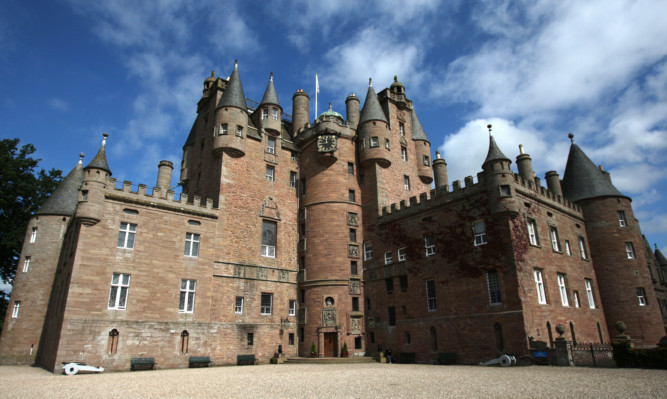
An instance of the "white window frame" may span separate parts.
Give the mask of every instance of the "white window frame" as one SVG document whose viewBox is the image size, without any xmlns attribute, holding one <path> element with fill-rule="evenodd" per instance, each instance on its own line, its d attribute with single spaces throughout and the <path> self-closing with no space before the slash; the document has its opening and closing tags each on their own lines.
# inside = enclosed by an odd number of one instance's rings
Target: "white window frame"
<svg viewBox="0 0 667 399">
<path fill-rule="evenodd" d="M 276 139 L 273 137 L 267 136 L 267 145 L 266 152 L 271 154 L 275 154 L 276 152 Z"/>
<path fill-rule="evenodd" d="M 28 272 L 31 259 L 31 257 L 29 256 L 25 256 L 24 261 L 23 273 Z"/>
<path fill-rule="evenodd" d="M 194 233 L 190 233 L 186 233 L 184 255 L 187 257 L 198 257 L 199 252 L 200 238 L 200 234 Z"/>
<path fill-rule="evenodd" d="M 291 316 L 296 316 L 297 308 L 297 304 L 296 300 L 289 300 L 289 308 L 288 315 Z"/>
<path fill-rule="evenodd" d="M 437 310 L 437 304 L 435 290 L 435 282 L 433 279 L 425 280 L 425 284 L 427 307 L 427 312 L 433 312 Z M 431 285 L 431 289 L 429 289 L 429 282 Z"/>
<path fill-rule="evenodd" d="M 404 247 L 400 248 L 399 248 L 397 252 L 397 257 L 399 262 L 406 261 L 407 257 L 406 248 Z"/>
<path fill-rule="evenodd" d="M 624 211 L 620 210 L 616 212 L 618 213 L 617 214 L 620 228 L 621 227 L 627 227 L 627 219 L 626 219 Z"/>
<path fill-rule="evenodd" d="M 126 222 L 121 222 L 119 232 L 117 243 L 117 248 L 128 249 L 134 249 L 136 241 L 137 224 Z M 131 242 L 129 241 L 131 236 Z"/>
<path fill-rule="evenodd" d="M 296 188 L 297 184 L 297 173 L 293 171 L 290 171 L 290 188 Z"/>
<path fill-rule="evenodd" d="M 35 243 L 36 241 L 37 233 L 38 229 L 37 227 L 33 227 L 31 231 L 30 241 L 29 242 L 31 243 Z"/>
<path fill-rule="evenodd" d="M 625 247 L 626 255 L 628 259 L 635 259 L 636 257 L 634 250 L 634 248 L 631 242 L 625 242 Z"/>
<path fill-rule="evenodd" d="M 592 289 L 592 283 L 590 279 L 584 279 L 585 281 L 585 285 L 587 296 L 588 301 L 589 303 L 589 307 L 593 309 L 594 307 L 595 309 L 595 302 Z"/>
<path fill-rule="evenodd" d="M 499 277 L 497 270 L 486 271 L 487 289 L 488 287 L 489 302 L 490 306 L 498 306 L 502 305 L 502 296 L 500 284 Z M 493 293 L 497 293 L 498 300 L 495 300 Z"/>
<path fill-rule="evenodd" d="M 581 256 L 582 259 L 587 260 L 588 260 L 588 254 L 586 248 L 585 242 L 583 237 L 582 236 L 578 236 L 578 243 Z"/>
<path fill-rule="evenodd" d="M 108 309 L 117 310 L 125 310 L 127 305 L 131 275 L 124 273 L 113 273 L 110 287 L 110 291 L 108 303 Z M 124 294 L 124 300 L 122 300 Z"/>
<path fill-rule="evenodd" d="M 237 124 L 236 135 L 238 137 L 243 137 L 243 127 L 238 125 Z"/>
<path fill-rule="evenodd" d="M 646 306 L 648 305 L 646 296 L 646 292 L 643 287 L 637 287 L 636 290 L 639 306 Z"/>
<path fill-rule="evenodd" d="M 425 256 L 427 257 L 432 256 L 436 254 L 436 249 L 435 236 L 433 235 L 426 235 L 425 237 L 424 235 L 425 252 Z"/>
<path fill-rule="evenodd" d="M 372 246 L 372 242 L 368 241 L 363 243 L 364 257 L 364 261 L 372 259 L 372 253 L 373 251 Z"/>
<path fill-rule="evenodd" d="M 405 175 L 404 176 L 404 188 L 406 191 L 410 191 L 410 180 L 409 176 Z"/>
<path fill-rule="evenodd" d="M 388 251 L 384 253 L 384 259 L 385 265 L 388 265 L 393 263 L 393 256 L 392 251 Z"/>
<path fill-rule="evenodd" d="M 404 124 L 401 122 L 399 122 L 399 132 L 401 136 L 405 136 L 405 131 Z"/>
<path fill-rule="evenodd" d="M 267 119 L 268 120 L 269 113 L 269 109 L 267 108 L 263 108 L 262 110 L 261 119 L 263 120 Z"/>
<path fill-rule="evenodd" d="M 262 243 L 261 248 L 261 256 L 264 257 L 274 258 L 276 257 L 277 235 L 277 223 L 265 220 L 263 220 L 262 223 L 262 233 L 263 235 L 264 227 L 264 223 L 275 223 L 276 229 L 276 238 L 275 236 L 276 241 L 276 245 L 271 245 Z"/>
<path fill-rule="evenodd" d="M 235 301 L 235 314 L 243 314 L 244 306 L 244 297 L 242 296 L 236 296 Z"/>
<path fill-rule="evenodd" d="M 545 290 L 543 278 L 543 274 L 541 269 L 534 269 L 534 277 L 536 286 L 536 290 L 539 304 L 545 304 L 547 303 Z"/>
<path fill-rule="evenodd" d="M 580 302 L 579 295 L 578 291 L 573 291 L 573 299 L 575 308 L 580 308 Z"/>
<path fill-rule="evenodd" d="M 187 313 L 191 314 L 194 313 L 194 308 L 196 292 L 196 280 L 181 279 L 181 284 L 179 302 L 179 313 Z"/>
<path fill-rule="evenodd" d="M 379 138 L 377 137 L 371 137 L 370 142 L 370 148 L 379 147 Z"/>
<path fill-rule="evenodd" d="M 271 109 L 272 113 L 272 120 L 277 121 L 278 119 L 278 109 L 274 108 Z"/>
<path fill-rule="evenodd" d="M 571 256 L 572 254 L 571 248 L 570 245 L 569 240 L 565 240 L 565 251 L 568 256 Z"/>
<path fill-rule="evenodd" d="M 266 180 L 270 182 L 274 182 L 275 176 L 275 167 L 271 165 L 266 165 L 266 172 L 265 176 Z"/>
<path fill-rule="evenodd" d="M 484 220 L 477 220 L 472 223 L 472 227 L 474 238 L 474 246 L 478 246 L 483 245 L 488 243 L 487 238 L 486 229 Z M 481 223 L 482 229 L 482 230 L 477 229 L 477 232 L 475 227 L 480 225 Z"/>
<path fill-rule="evenodd" d="M 529 241 L 530 245 L 537 246 L 539 245 L 539 240 L 537 232 L 537 224 L 535 220 L 533 219 L 528 219 L 527 222 L 527 226 Z"/>
<path fill-rule="evenodd" d="M 262 292 L 260 298 L 260 314 L 263 315 L 272 315 L 273 295 L 272 293 L 268 293 Z M 268 297 L 269 304 L 267 305 L 264 304 L 264 299 Z"/>
<path fill-rule="evenodd" d="M 561 249 L 559 237 L 557 228 L 554 226 L 549 226 L 550 235 L 552 247 L 553 251 L 560 252 L 561 252 Z"/>
<path fill-rule="evenodd" d="M 385 139 L 385 147 L 388 151 L 390 148 L 390 140 L 386 138 Z"/>
<path fill-rule="evenodd" d="M 18 318 L 19 313 L 20 309 L 21 301 L 19 300 L 15 300 L 14 303 L 14 305 L 12 313 L 12 318 Z"/>
<path fill-rule="evenodd" d="M 407 154 L 407 148 L 405 147 L 401 147 L 401 156 L 402 160 L 407 162 L 408 159 Z"/>
<path fill-rule="evenodd" d="M 500 197 L 511 197 L 511 190 L 510 185 L 500 185 L 499 187 Z"/>
<path fill-rule="evenodd" d="M 227 135 L 228 133 L 228 124 L 224 123 L 225 124 L 221 124 L 220 129 L 220 135 Z"/>
<path fill-rule="evenodd" d="M 557 279 L 561 298 L 561 302 L 563 306 L 565 306 L 569 307 L 569 301 L 567 292 L 566 275 L 564 274 L 558 273 L 557 275 Z"/>
<path fill-rule="evenodd" d="M 430 157 L 428 155 L 424 155 L 423 158 L 423 162 L 424 166 L 430 166 Z"/>
</svg>

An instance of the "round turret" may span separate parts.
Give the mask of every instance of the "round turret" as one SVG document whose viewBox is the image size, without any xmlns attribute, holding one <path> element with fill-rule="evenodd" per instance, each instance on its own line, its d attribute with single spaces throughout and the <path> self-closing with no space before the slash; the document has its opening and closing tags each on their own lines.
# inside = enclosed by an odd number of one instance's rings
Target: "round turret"
<svg viewBox="0 0 667 399">
<path fill-rule="evenodd" d="M 276 136 L 280 134 L 281 130 L 282 107 L 279 102 L 273 81 L 273 71 L 270 74 L 270 79 L 258 110 L 260 116 L 261 126 L 264 131 Z"/>
<path fill-rule="evenodd" d="M 224 152 L 233 157 L 240 157 L 245 155 L 246 147 L 246 138 L 248 126 L 248 115 L 246 102 L 238 70 L 238 63 L 235 61 L 235 66 L 225 90 L 216 109 L 216 124 L 214 130 L 215 139 L 214 140 L 213 150 L 216 155 Z"/>
<path fill-rule="evenodd" d="M 374 162 L 385 169 L 391 165 L 390 156 L 391 147 L 390 138 L 391 134 L 386 117 L 379 103 L 379 101 L 372 85 L 372 80 L 369 80 L 369 87 L 364 105 L 361 114 L 359 124 L 359 135 L 360 161 L 362 166 Z"/>
<path fill-rule="evenodd" d="M 104 194 L 108 179 L 112 175 L 108 166 L 105 153 L 105 147 L 108 134 L 104 132 L 102 144 L 98 152 L 92 161 L 84 169 L 83 181 L 81 186 L 79 200 L 76 211 L 76 220 L 87 226 L 93 225 L 99 222 L 103 216 Z"/>
<path fill-rule="evenodd" d="M 411 112 L 411 122 L 412 138 L 414 142 L 418 175 L 421 181 L 426 184 L 429 184 L 433 181 L 430 154 L 431 154 L 430 143 L 427 138 L 423 128 L 414 109 Z"/>
<path fill-rule="evenodd" d="M 486 127 L 489 129 L 489 151 L 482 167 L 484 171 L 484 179 L 490 201 L 490 210 L 492 214 L 507 212 L 514 214 L 518 214 L 518 207 L 512 196 L 512 188 L 514 179 L 514 175 L 510 168 L 511 160 L 504 155 L 498 147 L 491 132 L 492 128 L 490 124 Z"/>
<path fill-rule="evenodd" d="M 292 97 L 293 103 L 293 115 L 292 119 L 293 123 L 293 134 L 295 135 L 306 126 L 309 122 L 309 95 L 300 88 Z"/>
</svg>

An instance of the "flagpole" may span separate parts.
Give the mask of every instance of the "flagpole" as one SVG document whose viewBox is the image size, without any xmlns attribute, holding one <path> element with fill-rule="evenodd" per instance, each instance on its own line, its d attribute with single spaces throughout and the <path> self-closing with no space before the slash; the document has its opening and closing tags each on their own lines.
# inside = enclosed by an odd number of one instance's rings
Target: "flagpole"
<svg viewBox="0 0 667 399">
<path fill-rule="evenodd" d="M 318 116 L 317 109 L 318 104 L 318 100 L 319 86 L 318 76 L 316 73 L 316 83 L 315 92 L 316 96 L 315 111 L 315 117 L 314 119 L 316 120 Z"/>
</svg>

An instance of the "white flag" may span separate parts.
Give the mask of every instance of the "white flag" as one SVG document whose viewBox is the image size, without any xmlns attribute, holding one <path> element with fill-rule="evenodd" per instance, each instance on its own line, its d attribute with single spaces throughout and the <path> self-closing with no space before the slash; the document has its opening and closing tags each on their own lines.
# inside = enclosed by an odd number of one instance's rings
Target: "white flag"
<svg viewBox="0 0 667 399">
<path fill-rule="evenodd" d="M 318 76 L 316 73 L 316 87 L 315 89 L 316 93 L 319 93 L 319 85 Z"/>
</svg>

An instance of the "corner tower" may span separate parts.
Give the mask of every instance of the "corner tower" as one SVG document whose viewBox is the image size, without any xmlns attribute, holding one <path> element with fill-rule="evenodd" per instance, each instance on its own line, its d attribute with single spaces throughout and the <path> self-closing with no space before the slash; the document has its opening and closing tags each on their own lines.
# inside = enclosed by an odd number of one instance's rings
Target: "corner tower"
<svg viewBox="0 0 667 399">
<path fill-rule="evenodd" d="M 238 60 L 235 60 L 235 65 L 224 92 L 217 106 L 215 114 L 215 125 L 213 150 L 217 154 L 224 152 L 233 157 L 241 157 L 245 155 L 246 149 L 246 136 L 248 132 L 248 120 L 249 118 L 246 101 L 238 69 Z"/>
</svg>

